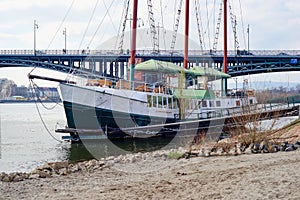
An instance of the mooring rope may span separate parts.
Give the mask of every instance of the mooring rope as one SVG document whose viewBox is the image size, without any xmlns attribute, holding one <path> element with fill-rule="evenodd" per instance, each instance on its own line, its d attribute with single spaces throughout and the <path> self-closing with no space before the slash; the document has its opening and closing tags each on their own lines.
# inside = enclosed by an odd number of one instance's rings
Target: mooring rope
<svg viewBox="0 0 300 200">
<path fill-rule="evenodd" d="M 64 142 L 60 140 L 55 137 L 51 132 L 47 126 L 43 118 L 39 108 L 38 105 L 38 101 L 35 99 L 38 99 L 41 103 L 41 100 L 37 94 L 36 93 L 34 87 L 36 85 L 31 79 L 30 81 L 30 85 L 33 90 L 33 92 L 36 98 L 34 98 L 35 105 L 40 119 L 44 127 L 47 132 L 52 138 L 60 143 L 62 143 Z M 57 104 L 51 109 L 54 109 L 56 105 L 59 105 Z"/>
</svg>

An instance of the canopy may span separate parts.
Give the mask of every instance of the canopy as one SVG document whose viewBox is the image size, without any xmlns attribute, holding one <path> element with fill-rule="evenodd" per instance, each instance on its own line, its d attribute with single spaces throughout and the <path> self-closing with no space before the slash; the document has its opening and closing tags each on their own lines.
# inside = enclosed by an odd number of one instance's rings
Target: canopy
<svg viewBox="0 0 300 200">
<path fill-rule="evenodd" d="M 215 98 L 214 92 L 210 90 L 200 90 L 182 89 L 176 89 L 174 92 L 174 97 L 177 98 L 183 98 L 200 99 L 211 99 Z"/>
<path fill-rule="evenodd" d="M 150 59 L 150 60 L 140 63 L 135 66 L 135 70 L 137 71 L 150 72 L 159 73 L 172 74 L 181 73 L 182 69 L 185 73 L 187 70 L 173 63 L 169 62 L 156 60 Z"/>
<path fill-rule="evenodd" d="M 211 78 L 209 79 L 219 78 L 217 79 L 222 78 L 230 78 L 231 76 L 225 73 L 219 71 L 212 68 L 206 68 L 198 66 L 196 66 L 194 67 L 189 69 L 186 73 L 196 76 L 207 76 Z"/>
</svg>

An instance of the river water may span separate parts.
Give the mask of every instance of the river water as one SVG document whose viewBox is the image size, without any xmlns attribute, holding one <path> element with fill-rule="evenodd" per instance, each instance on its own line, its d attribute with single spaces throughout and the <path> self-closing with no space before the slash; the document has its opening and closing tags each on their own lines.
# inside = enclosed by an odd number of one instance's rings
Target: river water
<svg viewBox="0 0 300 200">
<path fill-rule="evenodd" d="M 46 130 L 39 116 L 35 103 L 14 103 L 10 104 L 0 104 L 0 125 L 1 123 L 0 132 L 1 141 L 0 150 L 0 171 L 8 172 L 19 171 L 29 171 L 42 164 L 47 161 L 60 161 L 68 159 L 69 151 L 69 144 L 65 142 L 63 143 L 59 142 L 52 138 Z M 60 140 L 61 136 L 54 133 L 55 127 L 57 123 L 64 125 L 66 124 L 63 108 L 61 105 L 57 105 L 53 103 L 44 104 L 49 110 L 45 109 L 41 104 L 38 105 L 41 115 L 47 127 L 54 137 Z"/>
<path fill-rule="evenodd" d="M 82 144 L 70 144 L 70 142 L 61 140 L 62 134 L 54 132 L 56 127 L 64 127 L 66 124 L 66 120 L 63 107 L 59 104 L 49 103 L 42 104 L 28 103 L 4 103 L 0 105 L 0 172 L 27 172 L 31 171 L 38 166 L 42 165 L 46 162 L 63 161 L 75 162 L 95 158 L 99 159 L 104 157 L 113 156 L 135 152 L 153 151 L 159 149 L 177 147 L 178 142 L 174 145 L 170 145 L 170 139 L 155 138 L 147 141 L 143 140 L 141 141 L 137 140 L 133 141 L 128 140 L 112 141 L 105 140 L 87 141 Z"/>
</svg>

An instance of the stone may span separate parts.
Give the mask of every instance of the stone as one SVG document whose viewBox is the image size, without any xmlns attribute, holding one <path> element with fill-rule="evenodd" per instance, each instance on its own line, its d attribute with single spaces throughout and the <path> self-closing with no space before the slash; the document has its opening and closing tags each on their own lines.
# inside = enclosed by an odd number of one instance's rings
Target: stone
<svg viewBox="0 0 300 200">
<path fill-rule="evenodd" d="M 97 165 L 100 167 L 104 166 L 105 164 L 105 162 L 103 161 L 98 161 Z"/>
<path fill-rule="evenodd" d="M 280 147 L 281 152 L 282 151 L 286 151 L 285 150 L 287 147 L 289 143 L 287 142 L 283 142 Z"/>
<path fill-rule="evenodd" d="M 244 153 L 247 154 L 252 154 L 252 146 L 250 145 L 249 147 L 245 149 Z"/>
<path fill-rule="evenodd" d="M 67 175 L 68 173 L 67 168 L 63 168 L 59 169 L 59 175 Z"/>
<path fill-rule="evenodd" d="M 274 150 L 274 152 L 276 152 L 280 151 L 280 147 L 279 146 L 274 144 L 273 146 L 272 144 L 272 146 Z"/>
<path fill-rule="evenodd" d="M 135 156 L 131 156 L 129 159 L 129 163 L 133 163 L 137 161 L 136 160 Z"/>
<path fill-rule="evenodd" d="M 152 156 L 155 158 L 160 157 L 161 156 L 159 152 L 153 152 Z"/>
<path fill-rule="evenodd" d="M 265 151 L 267 148 L 267 143 L 264 141 L 262 141 L 259 145 L 260 152 L 261 151 Z"/>
<path fill-rule="evenodd" d="M 79 171 L 78 165 L 76 163 L 75 165 L 69 166 L 69 170 L 71 173 L 75 173 L 75 172 Z"/>
<path fill-rule="evenodd" d="M 5 182 L 11 182 L 12 180 L 12 178 L 8 175 L 10 174 L 6 174 L 3 178 L 2 181 Z"/>
<path fill-rule="evenodd" d="M 0 180 L 1 182 L 6 175 L 7 177 L 7 174 L 3 172 L 1 173 L 0 174 Z"/>
<path fill-rule="evenodd" d="M 39 178 L 39 174 L 34 173 L 34 174 L 31 173 L 28 178 L 31 179 L 38 179 Z"/>
<path fill-rule="evenodd" d="M 296 149 L 300 148 L 300 142 L 298 141 L 296 142 L 295 142 L 294 146 Z"/>
<path fill-rule="evenodd" d="M 36 174 L 38 174 L 40 178 L 50 178 L 51 176 L 51 175 L 43 171 L 38 170 L 38 173 Z"/>
<path fill-rule="evenodd" d="M 252 152 L 253 153 L 260 153 L 260 144 L 256 143 L 253 145 Z"/>
<path fill-rule="evenodd" d="M 57 171 L 58 170 L 63 168 L 67 168 L 68 166 L 68 162 L 64 161 L 60 162 L 56 162 L 48 163 L 48 164 L 52 169 Z"/>
<path fill-rule="evenodd" d="M 46 169 L 47 170 L 52 170 L 52 167 L 48 164 L 50 163 L 45 163 L 45 164 L 36 168 L 37 170 L 41 170 L 42 171 Z"/>
<path fill-rule="evenodd" d="M 222 155 L 223 153 L 223 149 L 222 148 L 218 148 L 216 151 L 216 155 Z"/>
<path fill-rule="evenodd" d="M 79 170 L 83 171 L 87 171 L 87 170 L 84 163 L 78 163 L 77 165 Z"/>
<path fill-rule="evenodd" d="M 286 147 L 284 151 L 294 151 L 295 149 L 293 144 L 289 144 L 287 145 L 286 146 Z"/>
<path fill-rule="evenodd" d="M 104 159 L 107 161 L 112 160 L 114 160 L 115 157 L 114 156 L 110 156 Z"/>
<path fill-rule="evenodd" d="M 22 181 L 28 178 L 29 177 L 25 174 L 21 173 L 22 174 L 17 174 L 12 181 L 17 182 Z"/>
</svg>

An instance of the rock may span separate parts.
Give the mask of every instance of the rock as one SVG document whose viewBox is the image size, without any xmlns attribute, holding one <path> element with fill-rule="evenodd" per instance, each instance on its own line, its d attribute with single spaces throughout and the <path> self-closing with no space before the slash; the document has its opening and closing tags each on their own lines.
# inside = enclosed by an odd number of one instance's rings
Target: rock
<svg viewBox="0 0 300 200">
<path fill-rule="evenodd" d="M 198 156 L 209 157 L 211 152 L 210 150 L 206 149 L 203 148 L 202 150 L 198 155 Z"/>
<path fill-rule="evenodd" d="M 60 169 L 59 170 L 59 175 L 67 175 L 68 173 L 68 172 L 67 168 L 62 168 Z"/>
<path fill-rule="evenodd" d="M 260 153 L 260 144 L 256 143 L 253 145 L 252 152 L 253 153 Z"/>
<path fill-rule="evenodd" d="M 135 155 L 136 160 L 141 160 L 142 158 L 142 153 L 140 152 Z"/>
<path fill-rule="evenodd" d="M 20 173 L 22 174 L 17 174 L 12 181 L 17 182 L 22 181 L 28 178 L 28 175 L 25 173 Z"/>
<path fill-rule="evenodd" d="M 77 165 L 79 170 L 83 171 L 87 171 L 87 170 L 84 163 L 78 163 Z"/>
<path fill-rule="evenodd" d="M 156 158 L 161 156 L 159 152 L 155 151 L 157 152 L 153 152 L 152 156 L 155 158 Z"/>
<path fill-rule="evenodd" d="M 38 174 L 40 178 L 49 178 L 52 176 L 46 172 L 38 170 L 38 173 L 36 174 Z"/>
<path fill-rule="evenodd" d="M 293 144 L 289 144 L 287 145 L 286 146 L 286 147 L 284 151 L 294 151 L 296 149 Z"/>
<path fill-rule="evenodd" d="M 52 170 L 52 167 L 48 164 L 50 163 L 45 163 L 45 164 L 36 168 L 36 169 L 41 171 L 46 170 Z"/>
<path fill-rule="evenodd" d="M 277 145 L 272 145 L 272 146 L 274 150 L 274 152 L 276 152 L 280 151 L 280 147 Z"/>
<path fill-rule="evenodd" d="M 264 141 L 262 141 L 259 146 L 260 151 L 264 153 L 268 153 L 267 147 L 267 143 Z"/>
<path fill-rule="evenodd" d="M 218 148 L 216 151 L 216 155 L 222 155 L 224 151 L 223 150 L 222 148 Z"/>
<path fill-rule="evenodd" d="M 300 148 L 300 142 L 298 141 L 296 142 L 295 142 L 294 146 L 296 149 Z"/>
<path fill-rule="evenodd" d="M 86 162 L 85 163 L 85 167 L 88 169 L 90 169 L 95 168 L 93 167 L 97 165 L 97 160 L 94 159 Z"/>
<path fill-rule="evenodd" d="M 107 161 L 114 160 L 115 157 L 114 156 L 110 156 L 104 159 Z"/>
<path fill-rule="evenodd" d="M 229 153 L 229 155 L 235 155 L 236 153 L 236 148 L 234 147 L 232 148 L 230 148 Z"/>
<path fill-rule="evenodd" d="M 2 181 L 5 182 L 11 182 L 12 180 L 12 178 L 8 175 L 10 174 L 6 174 L 3 178 Z"/>
<path fill-rule="evenodd" d="M 6 175 L 7 177 L 7 174 L 3 172 L 1 173 L 0 174 L 0 180 L 1 182 Z"/>
<path fill-rule="evenodd" d="M 249 147 L 245 149 L 244 153 L 247 154 L 252 154 L 252 145 L 249 146 Z"/>
<path fill-rule="evenodd" d="M 281 151 L 285 151 L 286 147 L 287 149 L 288 143 L 289 142 L 285 142 L 281 144 L 280 149 Z"/>
<path fill-rule="evenodd" d="M 131 156 L 129 159 L 129 163 L 133 163 L 136 162 L 137 158 L 136 160 L 135 156 Z"/>
<path fill-rule="evenodd" d="M 62 162 L 57 162 L 47 163 L 52 169 L 56 171 L 63 168 L 67 168 L 68 166 L 68 162 L 64 161 Z"/>
<path fill-rule="evenodd" d="M 31 179 L 38 179 L 39 178 L 39 174 L 34 173 L 34 174 L 31 173 L 28 178 Z"/>
<path fill-rule="evenodd" d="M 79 171 L 78 165 L 77 164 L 73 165 L 72 163 L 72 165 L 68 167 L 70 172 L 73 173 L 77 172 L 78 171 Z"/>
</svg>

